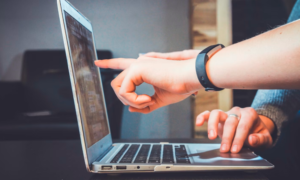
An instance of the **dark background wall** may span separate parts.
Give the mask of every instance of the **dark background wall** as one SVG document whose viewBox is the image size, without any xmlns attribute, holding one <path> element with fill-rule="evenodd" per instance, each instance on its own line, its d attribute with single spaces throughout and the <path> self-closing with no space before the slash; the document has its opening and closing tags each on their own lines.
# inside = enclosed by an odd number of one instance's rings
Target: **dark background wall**
<svg viewBox="0 0 300 180">
<path fill-rule="evenodd" d="M 232 0 L 232 21 L 233 39 L 233 43 L 236 43 L 267 31 L 277 27 L 286 23 L 289 15 L 296 0 Z M 234 90 L 234 106 L 239 106 L 244 107 L 251 106 L 252 101 L 256 93 L 256 90 Z"/>
</svg>

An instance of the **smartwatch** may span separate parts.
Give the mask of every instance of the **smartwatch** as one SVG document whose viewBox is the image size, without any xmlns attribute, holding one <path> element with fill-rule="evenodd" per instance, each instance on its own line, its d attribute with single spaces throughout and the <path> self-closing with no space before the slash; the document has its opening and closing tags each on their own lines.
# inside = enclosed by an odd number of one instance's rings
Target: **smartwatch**
<svg viewBox="0 0 300 180">
<path fill-rule="evenodd" d="M 196 70 L 197 76 L 201 84 L 205 89 L 205 91 L 220 91 L 224 89 L 225 88 L 219 88 L 213 85 L 208 78 L 206 71 L 206 64 L 209 59 L 209 56 L 213 54 L 224 47 L 224 45 L 220 44 L 215 44 L 217 45 L 213 45 L 206 48 L 199 53 L 196 59 Z"/>
</svg>

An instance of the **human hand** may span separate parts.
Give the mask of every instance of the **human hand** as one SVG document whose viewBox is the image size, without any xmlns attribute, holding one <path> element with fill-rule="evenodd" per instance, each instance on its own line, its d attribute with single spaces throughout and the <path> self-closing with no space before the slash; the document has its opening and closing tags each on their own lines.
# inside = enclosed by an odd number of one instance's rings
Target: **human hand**
<svg viewBox="0 0 300 180">
<path fill-rule="evenodd" d="M 274 125 L 273 121 L 266 117 L 258 114 L 252 107 L 244 108 L 235 107 L 228 111 L 229 112 L 224 112 L 220 110 L 206 111 L 198 115 L 196 121 L 196 126 L 202 126 L 205 121 L 209 122 L 208 123 L 208 135 L 209 139 L 215 139 L 218 135 L 222 140 L 221 146 L 220 148 L 220 152 L 228 152 L 237 153 L 240 151 L 244 144 L 249 147 L 256 149 L 263 149 L 267 148 L 271 146 L 273 142 L 271 134 L 274 130 Z M 241 118 L 239 119 L 232 114 L 236 115 Z"/>
<path fill-rule="evenodd" d="M 184 51 L 179 51 L 166 53 L 152 52 L 150 52 L 144 55 L 143 56 L 155 58 L 165 59 L 170 60 L 184 60 L 195 59 L 200 52 L 202 50 L 182 50 Z"/>
<path fill-rule="evenodd" d="M 124 59 L 120 58 L 116 59 L 95 61 L 95 65 L 102 68 L 126 69 L 114 79 L 111 84 L 118 98 L 122 101 L 124 105 L 129 105 L 129 111 L 133 112 L 148 113 L 153 111 L 161 107 L 178 102 L 183 100 L 202 87 L 197 77 L 195 67 L 195 59 L 184 61 L 175 61 L 153 58 L 142 56 L 137 59 Z M 138 86 L 144 82 L 153 85 L 155 92 L 153 96 L 151 96 L 145 94 L 137 95 L 135 92 L 136 86 Z"/>
</svg>

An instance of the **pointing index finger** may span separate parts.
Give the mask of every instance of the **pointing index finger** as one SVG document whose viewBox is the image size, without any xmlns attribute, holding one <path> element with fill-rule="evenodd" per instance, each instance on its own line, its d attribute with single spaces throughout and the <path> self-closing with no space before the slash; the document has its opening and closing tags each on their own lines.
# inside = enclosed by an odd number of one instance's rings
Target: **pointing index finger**
<svg viewBox="0 0 300 180">
<path fill-rule="evenodd" d="M 93 63 L 95 63 L 95 65 L 101 68 L 108 68 L 115 69 L 119 69 L 123 70 L 128 68 L 132 63 L 136 61 L 136 59 L 117 58 L 113 59 L 97 60 Z"/>
</svg>

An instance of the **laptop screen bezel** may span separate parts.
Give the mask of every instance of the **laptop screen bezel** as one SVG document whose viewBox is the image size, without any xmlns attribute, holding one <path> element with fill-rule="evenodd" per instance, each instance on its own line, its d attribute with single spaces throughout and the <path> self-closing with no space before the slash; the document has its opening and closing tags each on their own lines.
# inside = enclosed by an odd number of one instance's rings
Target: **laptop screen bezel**
<svg viewBox="0 0 300 180">
<path fill-rule="evenodd" d="M 65 0 L 57 0 L 59 14 L 61 25 L 64 42 L 65 50 L 67 58 L 69 72 L 71 83 L 72 88 L 73 96 L 76 112 L 80 135 L 81 143 L 83 151 L 84 158 L 87 169 L 90 170 L 90 165 L 103 153 L 112 145 L 112 141 L 110 128 L 106 106 L 103 88 L 101 79 L 100 70 L 101 69 L 97 68 L 102 92 L 103 104 L 109 133 L 104 137 L 100 140 L 88 148 L 85 134 L 85 130 L 82 123 L 83 119 L 81 115 L 81 111 L 80 109 L 78 96 L 76 90 L 76 81 L 71 53 L 70 42 L 68 38 L 68 34 L 65 16 L 65 11 L 70 15 L 90 31 L 91 31 L 93 40 L 94 50 L 95 56 L 97 59 L 96 47 L 95 42 L 94 35 L 91 22 L 69 2 Z"/>
</svg>

